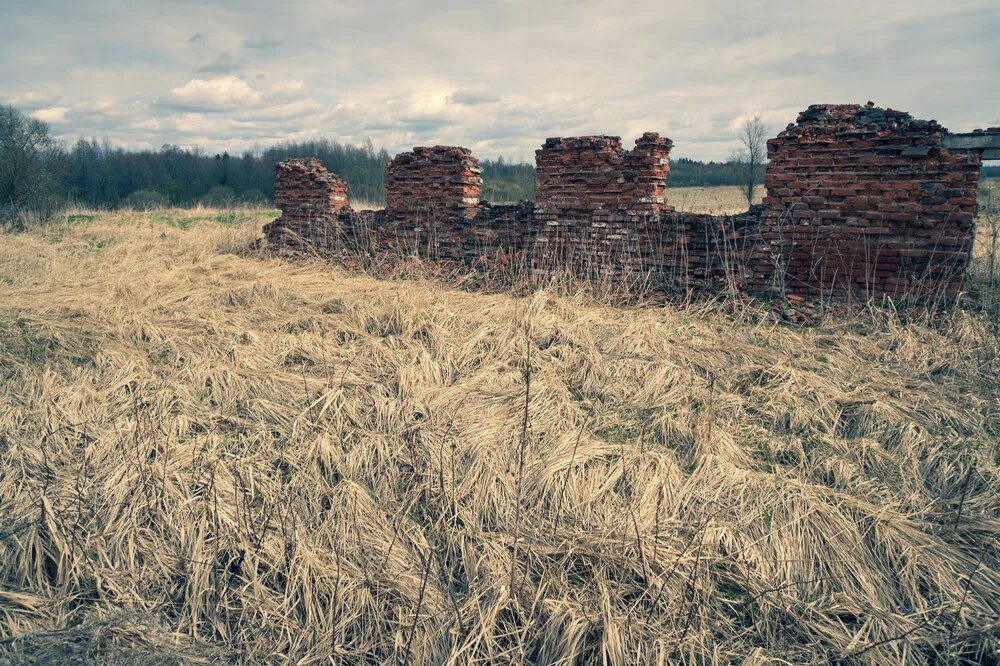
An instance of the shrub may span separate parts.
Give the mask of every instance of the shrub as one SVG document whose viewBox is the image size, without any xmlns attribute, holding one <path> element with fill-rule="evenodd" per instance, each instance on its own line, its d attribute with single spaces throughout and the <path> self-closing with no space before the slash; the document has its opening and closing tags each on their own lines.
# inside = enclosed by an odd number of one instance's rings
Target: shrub
<svg viewBox="0 0 1000 666">
<path fill-rule="evenodd" d="M 263 192 L 258 189 L 247 189 L 240 196 L 241 203 L 252 205 L 267 205 L 267 198 Z"/>
<path fill-rule="evenodd" d="M 220 208 L 225 208 L 233 206 L 237 200 L 236 194 L 231 188 L 224 186 L 214 186 L 201 198 L 200 203 L 205 206 Z"/>
<path fill-rule="evenodd" d="M 123 203 L 125 207 L 137 210 L 152 210 L 167 207 L 168 203 L 167 197 L 155 190 L 141 189 L 132 192 L 126 196 Z"/>
</svg>

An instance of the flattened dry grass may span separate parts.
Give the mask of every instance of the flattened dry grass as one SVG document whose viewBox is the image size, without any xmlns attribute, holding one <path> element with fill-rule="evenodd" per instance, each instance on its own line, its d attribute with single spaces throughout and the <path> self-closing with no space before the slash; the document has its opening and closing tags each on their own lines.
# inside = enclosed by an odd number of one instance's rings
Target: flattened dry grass
<svg viewBox="0 0 1000 666">
<path fill-rule="evenodd" d="M 473 294 L 425 280 L 382 281 L 310 260 L 290 262 L 246 250 L 265 216 L 227 225 L 204 221 L 182 228 L 142 215 L 119 215 L 0 238 L 0 659 L 140 663 L 274 662 L 323 663 L 995 663 L 1000 633 L 1000 532 L 998 338 L 989 317 L 969 311 L 909 318 L 883 309 L 830 316 L 816 328 L 785 327 L 752 308 L 734 316 L 715 306 L 611 308 L 584 296 Z"/>
</svg>

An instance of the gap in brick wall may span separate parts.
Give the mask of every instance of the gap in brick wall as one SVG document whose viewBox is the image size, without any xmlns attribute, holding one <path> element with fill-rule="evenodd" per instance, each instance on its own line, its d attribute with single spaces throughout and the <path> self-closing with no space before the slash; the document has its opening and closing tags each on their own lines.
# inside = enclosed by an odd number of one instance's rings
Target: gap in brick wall
<svg viewBox="0 0 1000 666">
<path fill-rule="evenodd" d="M 704 213 L 718 215 L 734 214 L 745 211 L 748 207 L 747 200 L 742 188 L 734 185 L 711 186 L 671 187 L 668 182 L 666 190 L 666 198 L 670 205 L 679 212 Z M 753 199 L 753 204 L 760 204 L 766 193 L 765 187 L 761 184 L 757 186 Z"/>
</svg>

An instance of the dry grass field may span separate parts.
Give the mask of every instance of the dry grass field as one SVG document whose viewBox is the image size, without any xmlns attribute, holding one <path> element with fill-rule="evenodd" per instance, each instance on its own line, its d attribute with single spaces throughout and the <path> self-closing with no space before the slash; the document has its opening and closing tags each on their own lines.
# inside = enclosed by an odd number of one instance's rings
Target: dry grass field
<svg viewBox="0 0 1000 666">
<path fill-rule="evenodd" d="M 1000 336 L 995 312 L 982 307 L 984 294 L 946 314 L 873 308 L 827 312 L 814 327 L 786 326 L 754 302 L 613 308 L 587 293 L 486 294 L 463 291 L 413 273 L 409 279 L 384 279 L 319 262 L 266 256 L 250 246 L 268 214 L 170 211 L 141 214 L 74 213 L 66 222 L 0 238 L 0 662 L 468 664 L 957 664 L 997 663 L 1000 658 Z"/>
</svg>

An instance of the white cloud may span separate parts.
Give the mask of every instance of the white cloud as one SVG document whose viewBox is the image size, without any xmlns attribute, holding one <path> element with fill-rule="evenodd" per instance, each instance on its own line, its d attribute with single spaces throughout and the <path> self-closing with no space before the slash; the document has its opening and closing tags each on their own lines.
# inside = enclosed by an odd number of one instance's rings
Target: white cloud
<svg viewBox="0 0 1000 666">
<path fill-rule="evenodd" d="M 68 107 L 52 107 L 50 108 L 40 109 L 32 113 L 32 117 L 47 123 L 54 124 L 63 124 L 66 120 L 65 115 L 71 109 Z"/>
<path fill-rule="evenodd" d="M 316 113 L 324 108 L 322 104 L 310 98 L 306 98 L 284 103 L 280 103 L 238 113 L 237 118 L 249 120 L 253 119 L 278 121 L 283 120 L 300 119 L 307 115 Z"/>
<path fill-rule="evenodd" d="M 278 82 L 270 87 L 266 94 L 269 100 L 289 100 L 301 98 L 305 93 L 306 89 L 306 85 L 304 81 L 295 79 Z"/>
<path fill-rule="evenodd" d="M 181 86 L 173 88 L 165 100 L 167 105 L 183 109 L 215 111 L 235 109 L 243 106 L 260 104 L 261 95 L 244 80 L 236 76 L 226 76 L 212 79 L 193 79 Z"/>
<path fill-rule="evenodd" d="M 234 126 L 234 121 L 228 118 L 215 116 L 210 117 L 200 113 L 186 113 L 172 119 L 171 126 L 174 130 L 186 134 L 199 134 L 203 135 L 218 134 L 231 130 Z"/>
<path fill-rule="evenodd" d="M 107 95 L 103 95 L 98 97 L 85 99 L 73 105 L 73 113 L 115 116 L 129 115 L 129 109 L 136 106 L 134 102 L 124 102 L 115 96 Z"/>
<path fill-rule="evenodd" d="M 8 104 L 27 110 L 37 109 L 54 105 L 60 98 L 59 96 L 35 91 L 26 91 L 22 93 L 12 95 L 2 101 Z"/>
</svg>

